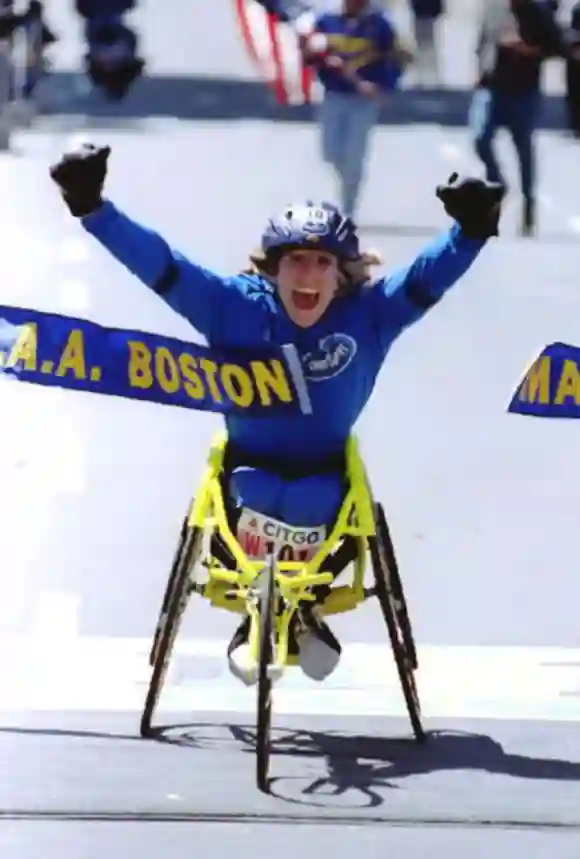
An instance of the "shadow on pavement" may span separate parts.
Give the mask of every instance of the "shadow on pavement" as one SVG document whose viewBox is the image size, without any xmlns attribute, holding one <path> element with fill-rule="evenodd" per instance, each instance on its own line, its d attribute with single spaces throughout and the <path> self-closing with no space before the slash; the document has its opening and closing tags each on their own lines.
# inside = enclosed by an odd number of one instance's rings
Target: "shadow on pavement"
<svg viewBox="0 0 580 859">
<path fill-rule="evenodd" d="M 301 792 L 303 799 L 285 796 L 281 786 L 288 779 L 272 779 L 271 793 L 279 798 L 310 805 L 318 803 L 307 800 L 319 794 L 326 806 L 330 797 L 339 797 L 353 791 L 363 795 L 369 808 L 378 807 L 385 801 L 385 790 L 399 789 L 397 782 L 410 776 L 417 776 L 447 771 L 476 771 L 522 779 L 557 781 L 580 781 L 580 761 L 537 758 L 505 752 L 500 743 L 488 735 L 453 732 L 432 732 L 426 745 L 420 746 L 413 740 L 394 740 L 378 737 L 332 734 L 301 730 L 288 732 L 276 739 L 274 757 L 288 755 L 323 759 L 328 773 L 316 778 Z M 247 740 L 242 729 L 232 727 L 233 734 L 241 741 Z"/>
<path fill-rule="evenodd" d="M 479 772 L 527 780 L 580 782 L 580 761 L 528 756 L 506 752 L 498 741 L 489 735 L 456 731 L 432 731 L 425 745 L 418 745 L 414 739 L 397 739 L 332 731 L 328 732 L 289 728 L 275 728 L 273 732 L 271 795 L 292 804 L 330 807 L 335 797 L 342 807 L 361 807 L 360 798 L 364 798 L 365 808 L 377 808 L 383 804 L 389 791 L 403 788 L 401 781 L 409 777 L 456 771 Z M 242 751 L 249 754 L 255 754 L 255 727 L 251 725 L 236 725 L 226 721 L 167 725 L 157 728 L 150 739 L 145 740 L 135 733 L 41 727 L 2 726 L 0 735 L 40 737 L 61 739 L 76 738 L 94 740 L 166 744 L 192 750 Z M 301 789 L 295 788 L 310 778 L 307 768 L 303 776 L 276 777 L 276 761 L 284 757 L 305 758 L 313 763 L 317 776 Z"/>
<path fill-rule="evenodd" d="M 580 781 L 580 761 L 530 757 L 506 752 L 498 741 L 488 735 L 455 731 L 433 731 L 425 745 L 418 745 L 414 739 L 400 739 L 344 733 L 279 728 L 273 730 L 273 745 L 271 794 L 292 803 L 317 805 L 314 796 L 321 794 L 321 804 L 328 808 L 330 797 L 340 797 L 353 791 L 366 797 L 368 808 L 381 806 L 386 798 L 381 792 L 399 788 L 398 781 L 410 777 L 450 771 L 476 771 L 522 779 L 554 781 Z M 281 784 L 298 780 L 294 778 L 276 778 L 276 760 L 284 756 L 308 758 L 317 762 L 317 770 L 323 763 L 326 773 L 317 777 L 301 791 L 302 799 L 285 794 Z M 196 730 L 208 726 L 194 725 L 176 725 L 159 728 L 155 740 L 183 747 L 200 747 L 204 745 Z M 255 754 L 255 726 L 226 724 L 219 726 L 227 728 L 232 738 L 248 753 Z M 170 737 L 169 732 L 180 732 Z"/>
<path fill-rule="evenodd" d="M 209 76 L 179 76 L 159 75 L 141 78 L 122 102 L 109 102 L 96 93 L 85 95 L 78 94 L 84 78 L 80 73 L 66 72 L 54 72 L 46 85 L 59 94 L 58 105 L 50 111 L 53 116 L 82 115 L 103 121 L 114 118 L 135 119 L 153 117 L 178 118 L 188 120 L 275 120 L 279 122 L 312 122 L 316 112 L 312 106 L 282 107 L 276 103 L 269 89 L 261 82 Z M 465 125 L 471 92 L 466 89 L 447 89 L 418 90 L 410 88 L 393 94 L 383 109 L 381 119 L 382 125 L 406 125 L 432 123 L 439 125 L 461 127 Z M 543 129 L 563 129 L 565 125 L 564 103 L 562 97 L 550 95 L 545 97 L 540 123 Z"/>
</svg>

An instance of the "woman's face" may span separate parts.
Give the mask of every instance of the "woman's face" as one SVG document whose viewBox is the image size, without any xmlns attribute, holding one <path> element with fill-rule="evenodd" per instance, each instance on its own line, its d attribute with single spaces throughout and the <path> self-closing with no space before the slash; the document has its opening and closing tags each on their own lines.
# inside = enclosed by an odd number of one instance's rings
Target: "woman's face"
<svg viewBox="0 0 580 859">
<path fill-rule="evenodd" d="M 339 271 L 337 258 L 329 253 L 312 249 L 295 249 L 284 254 L 280 260 L 276 279 L 280 299 L 292 321 L 302 327 L 309 327 L 315 324 L 324 314 L 331 302 L 339 285 Z"/>
</svg>

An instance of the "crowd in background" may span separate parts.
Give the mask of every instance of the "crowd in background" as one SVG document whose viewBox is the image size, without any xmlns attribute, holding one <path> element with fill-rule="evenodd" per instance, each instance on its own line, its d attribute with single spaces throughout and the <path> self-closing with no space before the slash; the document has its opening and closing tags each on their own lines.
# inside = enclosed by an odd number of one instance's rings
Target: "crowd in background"
<svg viewBox="0 0 580 859">
<path fill-rule="evenodd" d="M 521 235 L 534 235 L 537 219 L 536 194 L 536 152 L 534 139 L 542 104 L 542 68 L 546 61 L 558 58 L 565 66 L 566 89 L 565 94 L 566 117 L 570 133 L 580 140 L 580 2 L 568 3 L 566 7 L 560 0 L 485 0 L 480 7 L 479 19 L 475 23 L 475 85 L 467 122 L 475 150 L 483 165 L 488 179 L 507 184 L 497 159 L 493 144 L 498 128 L 506 128 L 513 142 L 518 160 L 522 196 Z M 435 24 L 445 12 L 441 0 L 409 0 L 414 15 L 417 50 L 431 59 L 426 73 L 437 79 L 439 49 Z"/>
<path fill-rule="evenodd" d="M 372 131 L 378 121 L 383 104 L 388 111 L 389 93 L 410 73 L 415 85 L 441 87 L 440 25 L 448 11 L 444 0 L 408 0 L 412 23 L 410 43 L 405 44 L 394 23 L 393 0 L 341 0 L 335 10 L 318 14 L 313 21 L 314 33 L 301 37 L 306 61 L 315 67 L 324 90 L 319 116 L 322 158 L 335 171 L 342 205 L 349 215 L 355 216 Z M 565 9 L 555 0 L 481 0 L 473 21 L 474 42 L 473 91 L 465 123 L 488 180 L 501 182 L 510 190 L 497 159 L 493 141 L 500 127 L 507 130 L 514 144 L 519 168 L 519 189 L 521 193 L 520 235 L 529 237 L 537 233 L 537 178 L 535 137 L 542 107 L 542 71 L 546 61 L 556 59 L 565 64 L 567 88 L 565 98 L 567 123 L 572 134 L 580 139 L 580 1 Z M 266 6 L 287 7 L 296 0 L 266 0 Z"/>
<path fill-rule="evenodd" d="M 82 19 L 85 43 L 84 70 L 93 85 L 101 89 L 109 98 L 122 99 L 145 69 L 145 62 L 139 55 L 139 36 L 127 23 L 125 16 L 136 7 L 139 0 L 70 0 L 71 9 Z M 29 97 L 46 70 L 46 49 L 58 40 L 58 34 L 54 33 L 47 18 L 46 4 L 40 0 L 0 0 L 0 41 L 10 46 L 16 34 L 24 34 L 27 48 L 27 57 L 22 96 Z"/>
<path fill-rule="evenodd" d="M 319 116 L 322 158 L 335 171 L 341 204 L 347 213 L 355 216 L 371 137 L 389 93 L 401 86 L 444 87 L 441 56 L 441 24 L 450 12 L 447 0 L 335 0 L 334 4 L 307 0 L 248 0 L 284 21 L 296 24 L 297 41 L 305 63 L 313 69 L 324 91 Z M 466 122 L 475 150 L 489 179 L 506 183 L 494 152 L 494 138 L 498 128 L 508 129 L 518 158 L 520 191 L 522 195 L 521 235 L 534 235 L 536 224 L 536 161 L 534 140 L 542 101 L 542 69 L 546 60 L 557 58 L 565 65 L 566 90 L 564 98 L 568 128 L 580 140 L 580 0 L 480 0 L 479 6 L 465 2 L 473 12 L 474 86 Z M 139 56 L 139 37 L 127 23 L 126 16 L 141 0 L 70 0 L 71 6 L 83 22 L 85 42 L 84 69 L 92 83 L 113 99 L 123 99 L 146 68 L 144 59 Z M 44 4 L 38 0 L 0 0 L 0 60 L 16 29 L 28 32 L 33 61 L 28 61 L 23 89 L 25 96 L 30 95 L 42 75 L 44 50 L 59 39 L 46 19 Z M 402 3 L 407 3 L 411 21 L 410 39 L 403 38 L 394 21 Z M 297 24 L 306 16 L 310 22 L 306 31 Z"/>
</svg>

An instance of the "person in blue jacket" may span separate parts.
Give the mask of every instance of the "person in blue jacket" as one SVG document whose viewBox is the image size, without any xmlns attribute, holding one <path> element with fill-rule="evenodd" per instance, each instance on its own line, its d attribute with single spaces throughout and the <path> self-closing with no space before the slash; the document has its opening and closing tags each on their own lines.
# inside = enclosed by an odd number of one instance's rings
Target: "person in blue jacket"
<svg viewBox="0 0 580 859">
<path fill-rule="evenodd" d="M 314 17 L 313 26 L 317 38 L 301 40 L 300 45 L 305 61 L 314 67 L 323 90 L 320 112 L 321 145 L 323 161 L 330 166 L 339 182 L 341 207 L 350 218 L 355 216 L 364 175 L 371 135 L 379 120 L 384 96 L 395 89 L 412 55 L 401 43 L 390 15 L 376 8 L 370 0 L 342 0 L 340 12 L 321 12 Z M 321 52 L 317 46 L 321 37 L 325 47 Z"/>
<path fill-rule="evenodd" d="M 435 191 L 454 224 L 403 268 L 372 283 L 367 279 L 355 223 L 334 206 L 310 201 L 286 207 L 268 221 L 250 270 L 226 278 L 186 258 L 154 231 L 134 221 L 103 194 L 110 147 L 86 144 L 64 154 L 49 170 L 72 215 L 80 220 L 81 226 L 134 275 L 200 332 L 211 346 L 251 349 L 267 340 L 279 344 L 294 343 L 301 357 L 314 414 L 254 419 L 238 415 L 225 417 L 229 440 L 226 492 L 234 530 L 243 516 L 270 517 L 291 527 L 322 531 L 332 525 L 343 498 L 343 458 L 346 441 L 368 401 L 386 356 L 400 334 L 423 317 L 470 268 L 491 236 L 497 236 L 504 186 L 454 174 Z M 292 642 L 305 674 L 322 681 L 338 664 L 341 645 L 314 609 L 303 611 Z M 231 670 L 245 682 L 252 682 L 246 669 L 248 623 L 246 619 L 235 633 L 228 649 Z"/>
</svg>

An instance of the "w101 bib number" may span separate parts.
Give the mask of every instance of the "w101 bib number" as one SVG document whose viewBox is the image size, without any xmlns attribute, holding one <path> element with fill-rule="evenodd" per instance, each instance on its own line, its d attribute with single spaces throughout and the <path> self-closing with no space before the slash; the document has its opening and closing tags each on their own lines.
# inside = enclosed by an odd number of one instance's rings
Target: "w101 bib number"
<svg viewBox="0 0 580 859">
<path fill-rule="evenodd" d="M 273 553 L 280 562 L 286 561 L 307 563 L 313 558 L 326 538 L 326 526 L 321 526 L 314 528 L 296 528 L 246 508 L 242 512 L 237 528 L 237 538 L 244 553 L 252 560 L 262 560 L 268 555 Z"/>
</svg>

